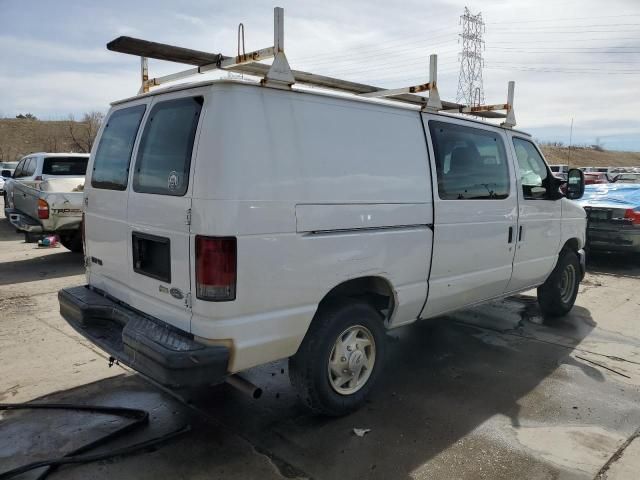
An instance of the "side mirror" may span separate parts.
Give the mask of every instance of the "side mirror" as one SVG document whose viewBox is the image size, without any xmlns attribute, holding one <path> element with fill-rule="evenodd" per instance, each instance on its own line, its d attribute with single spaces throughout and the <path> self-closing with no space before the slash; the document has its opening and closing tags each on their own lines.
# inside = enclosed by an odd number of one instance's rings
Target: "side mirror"
<svg viewBox="0 0 640 480">
<path fill-rule="evenodd" d="M 12 177 L 12 173 L 11 170 L 5 169 L 1 171 L 0 175 L 5 178 L 9 178 Z"/>
<path fill-rule="evenodd" d="M 584 174 L 581 170 L 577 169 L 570 169 L 568 173 L 567 181 L 566 194 L 566 198 L 574 200 L 579 199 L 583 196 L 585 188 L 585 183 Z"/>
</svg>

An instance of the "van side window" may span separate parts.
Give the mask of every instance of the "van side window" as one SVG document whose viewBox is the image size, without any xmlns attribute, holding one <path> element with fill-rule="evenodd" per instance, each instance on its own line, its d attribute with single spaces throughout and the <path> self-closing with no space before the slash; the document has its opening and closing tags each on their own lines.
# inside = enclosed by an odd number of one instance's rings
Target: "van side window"
<svg viewBox="0 0 640 480">
<path fill-rule="evenodd" d="M 190 97 L 160 102 L 153 107 L 145 126 L 138 151 L 133 183 L 133 187 L 136 192 L 181 196 L 185 194 L 188 186 L 191 158 L 195 135 L 203 102 L 203 97 Z"/>
<path fill-rule="evenodd" d="M 499 134 L 495 132 L 442 122 L 430 121 L 429 126 L 434 147 L 439 197 L 446 200 L 493 199 L 506 199 L 509 195 L 509 170 L 503 141 Z"/>
<path fill-rule="evenodd" d="M 547 167 L 542 157 L 533 143 L 527 140 L 513 136 L 513 143 L 516 154 L 524 199 L 537 199 L 546 198 L 548 172 Z"/>
<path fill-rule="evenodd" d="M 109 117 L 102 133 L 93 164 L 91 184 L 94 188 L 114 190 L 125 190 L 127 186 L 130 161 L 134 144 L 142 117 L 146 108 L 144 104 L 115 111 Z"/>
</svg>

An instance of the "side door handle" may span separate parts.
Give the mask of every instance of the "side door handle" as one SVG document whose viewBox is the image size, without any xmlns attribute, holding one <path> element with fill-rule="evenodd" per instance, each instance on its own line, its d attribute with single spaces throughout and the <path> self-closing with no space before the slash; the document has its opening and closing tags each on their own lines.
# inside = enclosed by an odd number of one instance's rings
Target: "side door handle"
<svg viewBox="0 0 640 480">
<path fill-rule="evenodd" d="M 513 228 L 511 225 L 508 230 L 508 242 L 509 244 L 513 242 Z"/>
<path fill-rule="evenodd" d="M 519 229 L 518 242 L 521 242 L 523 237 L 523 225 L 519 226 Z"/>
</svg>

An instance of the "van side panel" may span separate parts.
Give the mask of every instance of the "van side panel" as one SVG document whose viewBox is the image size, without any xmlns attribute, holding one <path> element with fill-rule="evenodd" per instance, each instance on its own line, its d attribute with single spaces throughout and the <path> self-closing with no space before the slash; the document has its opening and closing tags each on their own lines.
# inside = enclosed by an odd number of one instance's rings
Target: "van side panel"
<svg viewBox="0 0 640 480">
<path fill-rule="evenodd" d="M 202 341 L 232 340 L 231 372 L 295 354 L 322 299 L 334 287 L 350 279 L 369 276 L 382 277 L 392 286 L 396 307 L 388 327 L 415 321 L 426 297 L 428 272 L 431 254 L 433 213 L 427 149 L 418 113 L 339 99 L 238 85 L 220 84 L 213 87 L 205 125 L 199 142 L 193 198 L 192 235 L 237 236 L 237 300 L 230 302 L 207 302 L 193 298 L 192 333 Z"/>
</svg>

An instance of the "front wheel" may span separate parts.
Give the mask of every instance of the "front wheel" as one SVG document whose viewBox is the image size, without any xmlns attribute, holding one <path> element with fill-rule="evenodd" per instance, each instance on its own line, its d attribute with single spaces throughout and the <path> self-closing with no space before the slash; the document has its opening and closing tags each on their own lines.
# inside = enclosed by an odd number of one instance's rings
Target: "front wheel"
<svg viewBox="0 0 640 480">
<path fill-rule="evenodd" d="M 558 261 L 554 269 L 544 284 L 537 288 L 538 302 L 544 315 L 554 317 L 558 317 L 566 315 L 572 308 L 577 297 L 580 280 L 580 264 L 576 253 L 570 250 L 562 250 L 559 256 Z"/>
<path fill-rule="evenodd" d="M 289 373 L 292 384 L 305 404 L 315 413 L 332 416 L 341 416 L 357 409 L 364 403 L 381 372 L 385 350 L 385 331 L 381 315 L 369 304 L 358 301 L 341 300 L 322 307 L 317 313 L 298 351 L 289 361 Z"/>
</svg>

